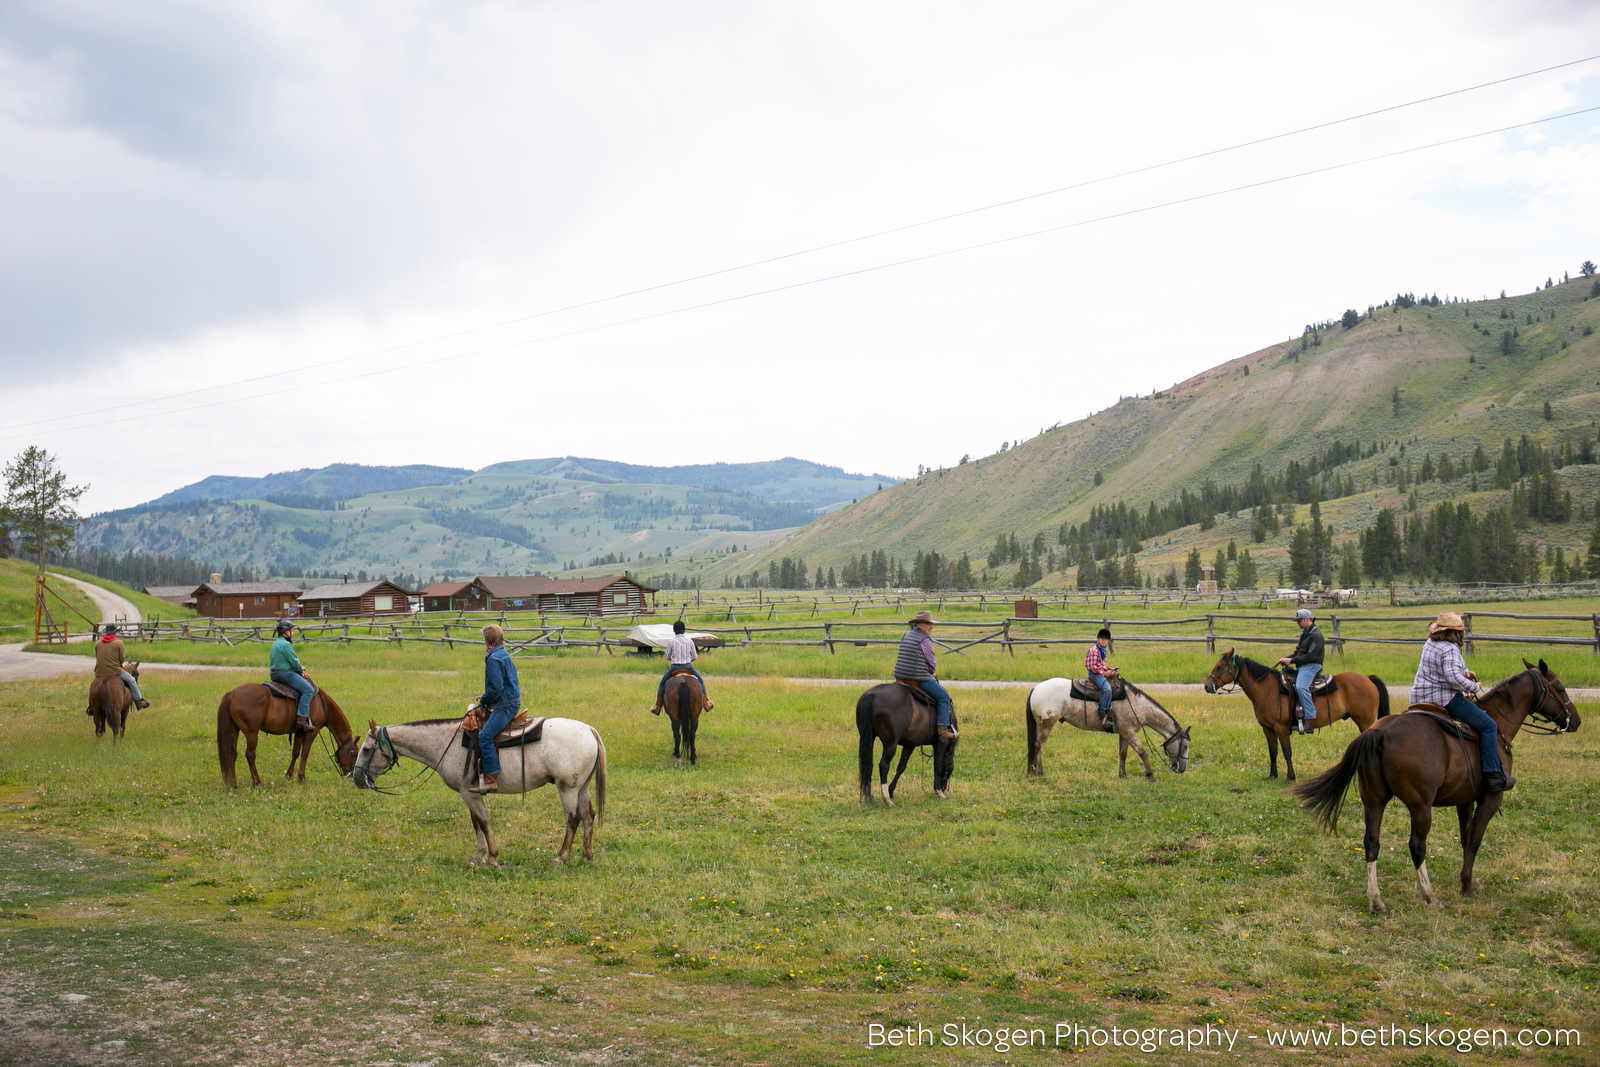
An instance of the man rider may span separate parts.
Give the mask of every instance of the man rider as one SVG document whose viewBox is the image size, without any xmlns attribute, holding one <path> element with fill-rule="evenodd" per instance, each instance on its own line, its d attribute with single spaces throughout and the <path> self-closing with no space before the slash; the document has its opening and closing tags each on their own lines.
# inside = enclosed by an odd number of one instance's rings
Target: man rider
<svg viewBox="0 0 1600 1067">
<path fill-rule="evenodd" d="M 1311 691 L 1312 682 L 1322 670 L 1325 645 L 1324 637 L 1315 624 L 1311 611 L 1305 608 L 1299 608 L 1294 618 L 1302 631 L 1294 653 L 1279 660 L 1279 665 L 1296 667 L 1296 680 L 1295 685 L 1301 717 L 1296 720 L 1296 730 L 1302 734 L 1306 732 L 1308 724 L 1314 724 L 1316 713 Z"/>
<path fill-rule="evenodd" d="M 1472 694 L 1481 699 L 1484 692 L 1478 685 L 1475 673 L 1466 668 L 1460 647 L 1464 639 L 1465 624 L 1461 615 L 1452 611 L 1442 611 L 1428 627 L 1428 639 L 1424 646 L 1414 680 L 1411 699 L 1413 703 L 1430 703 L 1443 707 L 1450 715 L 1472 727 L 1477 734 L 1486 793 L 1500 792 L 1514 787 L 1516 780 L 1504 774 L 1499 760 L 1497 724 L 1466 694 Z"/>
<path fill-rule="evenodd" d="M 469 791 L 480 794 L 495 793 L 500 766 L 495 739 L 516 716 L 520 708 L 520 693 L 518 675 L 509 652 L 505 649 L 503 631 L 498 625 L 491 624 L 482 628 L 486 647 L 484 692 L 477 700 L 477 707 L 489 710 L 488 718 L 479 729 L 478 742 L 482 765 L 482 783 Z"/>
<path fill-rule="evenodd" d="M 1091 682 L 1099 688 L 1098 709 L 1102 727 L 1110 727 L 1112 720 L 1110 714 L 1112 699 L 1111 679 L 1117 676 L 1117 670 L 1106 665 L 1106 659 L 1110 646 L 1111 635 L 1109 629 L 1101 628 L 1097 634 L 1096 641 L 1087 649 L 1085 664 Z"/>
<path fill-rule="evenodd" d="M 951 725 L 952 705 L 950 696 L 936 678 L 937 662 L 930 635 L 935 621 L 927 610 L 915 614 L 900 642 L 894 667 L 894 675 L 897 680 L 913 682 L 936 701 L 936 722 L 939 739 L 954 740 L 960 735 Z"/>
<path fill-rule="evenodd" d="M 126 657 L 125 648 L 118 635 L 118 626 L 110 623 L 95 647 L 95 679 L 107 679 L 118 678 L 127 686 L 133 697 L 135 707 L 142 710 L 150 706 L 148 701 L 143 698 L 134 676 L 125 669 Z"/>
<path fill-rule="evenodd" d="M 270 678 L 275 682 L 295 690 L 298 696 L 295 731 L 310 732 L 312 728 L 310 717 L 310 703 L 315 690 L 297 656 L 292 644 L 294 625 L 289 619 L 281 619 L 275 629 L 275 639 L 271 647 L 269 664 Z"/>
<path fill-rule="evenodd" d="M 659 715 L 662 708 L 667 680 L 674 672 L 685 671 L 691 673 L 699 680 L 704 698 L 703 710 L 709 712 L 715 708 L 710 698 L 703 678 L 692 664 L 698 657 L 698 651 L 693 639 L 687 636 L 685 623 L 680 619 L 673 623 L 673 637 L 668 640 L 666 647 L 667 668 L 661 678 L 655 703 L 649 709 L 652 714 Z"/>
</svg>

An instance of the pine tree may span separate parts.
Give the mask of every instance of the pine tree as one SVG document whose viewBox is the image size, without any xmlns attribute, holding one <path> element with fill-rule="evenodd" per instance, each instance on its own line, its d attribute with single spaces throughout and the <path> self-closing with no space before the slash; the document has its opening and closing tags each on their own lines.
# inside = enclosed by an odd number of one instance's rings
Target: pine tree
<svg viewBox="0 0 1600 1067">
<path fill-rule="evenodd" d="M 1585 568 L 1589 577 L 1600 580 L 1600 515 L 1597 515 L 1597 520 L 1592 532 L 1587 551 L 1587 558 L 1585 562 Z"/>
<path fill-rule="evenodd" d="M 1227 586 L 1229 564 L 1227 555 L 1224 549 L 1219 548 L 1213 561 L 1214 579 L 1218 584 L 1220 589 Z"/>
<path fill-rule="evenodd" d="M 1312 577 L 1316 560 L 1311 529 L 1303 525 L 1297 528 L 1290 541 L 1289 550 L 1289 574 L 1291 582 L 1298 588 L 1308 585 Z"/>
<path fill-rule="evenodd" d="M 1202 563 L 1199 548 L 1193 548 L 1186 559 L 1184 580 L 1186 589 L 1194 589 L 1203 578 Z"/>
<path fill-rule="evenodd" d="M 1232 588 L 1239 589 L 1254 589 L 1257 583 L 1257 570 L 1249 549 L 1244 549 L 1239 552 Z"/>
<path fill-rule="evenodd" d="M 1353 588 L 1359 585 L 1361 580 L 1360 565 L 1356 543 L 1347 541 L 1342 547 L 1340 568 L 1338 575 L 1338 584 L 1343 588 Z"/>
</svg>

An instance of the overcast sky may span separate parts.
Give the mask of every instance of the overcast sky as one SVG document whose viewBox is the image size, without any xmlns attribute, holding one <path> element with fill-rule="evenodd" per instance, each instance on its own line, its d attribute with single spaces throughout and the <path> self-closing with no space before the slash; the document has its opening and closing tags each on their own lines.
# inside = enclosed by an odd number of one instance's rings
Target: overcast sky
<svg viewBox="0 0 1600 1067">
<path fill-rule="evenodd" d="M 1600 255 L 1600 112 L 1104 221 L 1089 220 L 1600 105 L 1600 60 L 1196 161 L 619 299 L 600 300 L 1600 54 L 1600 6 L 1592 3 L 1126 3 L 346 3 L 10 2 L 0 6 L 0 453 L 37 443 L 58 453 L 91 511 L 133 504 L 209 474 L 253 475 L 336 462 L 460 465 L 569 453 L 656 464 L 802 457 L 868 473 L 950 464 L 1298 333 L 1305 324 L 1409 290 L 1475 297 L 1530 288 Z M 1052 227 L 1053 233 L 952 251 Z"/>
</svg>

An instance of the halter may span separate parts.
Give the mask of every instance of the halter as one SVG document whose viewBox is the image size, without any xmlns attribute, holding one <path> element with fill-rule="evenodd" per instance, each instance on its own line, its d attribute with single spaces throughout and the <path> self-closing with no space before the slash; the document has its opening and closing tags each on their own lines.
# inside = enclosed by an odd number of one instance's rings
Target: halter
<svg viewBox="0 0 1600 1067">
<path fill-rule="evenodd" d="M 370 730 L 368 736 L 375 738 L 376 744 L 370 749 L 363 745 L 364 755 L 359 755 L 350 775 L 360 783 L 360 778 L 365 778 L 369 790 L 391 796 L 406 796 L 421 786 L 410 789 L 405 789 L 437 768 L 423 763 L 420 770 L 396 789 L 386 789 L 376 785 L 376 779 L 396 766 L 400 758 L 391 741 L 386 727 L 379 727 L 374 735 Z M 370 768 L 373 750 L 383 752 L 388 764 L 374 774 Z M 434 763 L 441 762 L 461 731 L 459 724 Z"/>
<path fill-rule="evenodd" d="M 1523 727 L 1531 733 L 1550 735 L 1565 733 L 1565 727 L 1557 727 L 1553 716 L 1543 710 L 1545 702 L 1552 694 L 1541 673 L 1535 668 L 1527 668 L 1526 673 L 1532 676 L 1539 693 L 1539 697 L 1525 719 Z M 1569 717 L 1576 713 L 1576 709 L 1568 698 L 1560 703 L 1563 709 Z M 1533 721 L 1552 724 L 1551 727 L 1534 726 Z"/>
<path fill-rule="evenodd" d="M 1243 688 L 1240 682 L 1241 670 L 1236 650 L 1229 653 L 1227 668 L 1233 675 L 1233 681 L 1227 684 L 1232 688 L 1224 688 L 1218 683 L 1217 675 L 1222 666 L 1221 662 L 1208 674 L 1207 679 L 1212 685 L 1214 693 L 1228 695 L 1238 692 Z"/>
</svg>

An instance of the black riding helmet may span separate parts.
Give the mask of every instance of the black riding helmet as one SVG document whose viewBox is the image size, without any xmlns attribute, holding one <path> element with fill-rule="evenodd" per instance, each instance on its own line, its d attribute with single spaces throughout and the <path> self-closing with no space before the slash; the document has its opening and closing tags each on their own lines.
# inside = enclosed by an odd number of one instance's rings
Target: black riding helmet
<svg viewBox="0 0 1600 1067">
<path fill-rule="evenodd" d="M 289 632 L 294 628 L 294 624 L 288 619 L 282 619 L 276 624 L 275 631 L 275 635 L 281 636 Z"/>
</svg>

